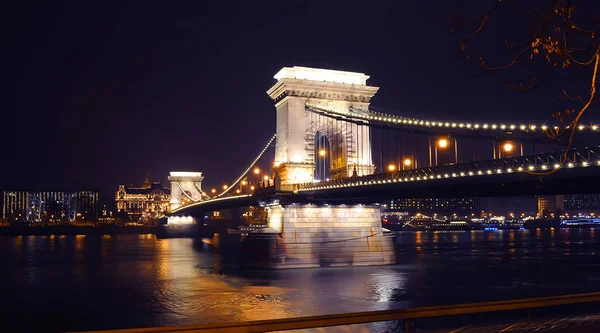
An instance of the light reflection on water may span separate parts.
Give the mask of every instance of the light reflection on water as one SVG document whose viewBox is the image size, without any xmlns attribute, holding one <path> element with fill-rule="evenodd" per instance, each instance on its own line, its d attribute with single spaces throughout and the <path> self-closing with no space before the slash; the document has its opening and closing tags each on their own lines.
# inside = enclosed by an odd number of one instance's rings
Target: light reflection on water
<svg viewBox="0 0 600 333">
<path fill-rule="evenodd" d="M 398 265 L 376 267 L 266 271 L 237 269 L 239 244 L 228 239 L 208 240 L 176 239 L 157 240 L 153 235 L 58 236 L 0 237 L 0 265 L 10 274 L 0 274 L 0 288 L 5 301 L 0 304 L 0 319 L 9 325 L 10 331 L 29 331 L 36 322 L 29 319 L 28 314 L 33 313 L 46 323 L 49 330 L 62 331 L 179 325 L 254 320 L 335 313 L 506 299 L 592 291 L 600 288 L 600 267 L 597 263 L 598 246 L 593 229 L 567 230 L 552 230 L 473 232 L 410 232 L 396 233 Z M 395 323 L 379 323 L 339 328 L 340 332 L 394 329 Z"/>
</svg>

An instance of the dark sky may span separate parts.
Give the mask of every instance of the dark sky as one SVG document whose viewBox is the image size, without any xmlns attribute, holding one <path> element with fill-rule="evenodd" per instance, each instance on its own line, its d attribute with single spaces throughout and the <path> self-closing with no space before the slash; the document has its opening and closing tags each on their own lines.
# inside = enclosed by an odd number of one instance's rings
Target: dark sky
<svg viewBox="0 0 600 333">
<path fill-rule="evenodd" d="M 97 188 L 106 199 L 121 184 L 141 183 L 146 172 L 165 183 L 169 170 L 195 170 L 204 172 L 205 188 L 233 180 L 247 165 L 275 130 L 275 108 L 265 92 L 274 82 L 273 76 L 281 67 L 294 65 L 364 72 L 371 76 L 369 84 L 382 87 L 371 105 L 425 118 L 448 119 L 497 119 L 509 121 L 543 120 L 556 110 L 556 86 L 526 96 L 507 90 L 493 77 L 468 78 L 465 72 L 465 61 L 457 54 L 459 42 L 469 31 L 450 32 L 451 18 L 477 19 L 491 1 L 374 1 L 129 1 L 17 2 L 5 10 L 6 37 L 4 45 L 2 119 L 0 131 L 3 135 L 0 189 L 29 188 Z M 507 30 L 490 30 L 492 54 Z"/>
</svg>

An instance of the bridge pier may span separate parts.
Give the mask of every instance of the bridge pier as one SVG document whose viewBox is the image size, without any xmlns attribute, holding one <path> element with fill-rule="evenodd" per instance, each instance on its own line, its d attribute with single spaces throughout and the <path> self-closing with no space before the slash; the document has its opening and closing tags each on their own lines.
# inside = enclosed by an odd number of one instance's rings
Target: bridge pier
<svg viewBox="0 0 600 333">
<path fill-rule="evenodd" d="M 242 245 L 241 266 L 247 268 L 261 268 L 276 269 L 382 265 L 396 263 L 393 234 L 381 227 L 380 207 L 367 205 L 329 205 L 319 206 L 311 204 L 304 205 L 292 204 L 287 206 L 277 205 L 268 207 L 268 228 L 248 235 Z"/>
<path fill-rule="evenodd" d="M 167 223 L 159 223 L 157 230 L 157 237 L 162 238 L 170 238 L 191 237 L 197 232 L 198 228 L 196 219 L 192 216 L 169 216 L 163 219 Z"/>
</svg>

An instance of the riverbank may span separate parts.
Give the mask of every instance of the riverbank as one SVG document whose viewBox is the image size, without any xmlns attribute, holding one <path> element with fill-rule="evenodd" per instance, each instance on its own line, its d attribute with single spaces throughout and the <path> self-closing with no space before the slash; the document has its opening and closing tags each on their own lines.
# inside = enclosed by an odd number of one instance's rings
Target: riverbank
<svg viewBox="0 0 600 333">
<path fill-rule="evenodd" d="M 116 235 L 117 234 L 143 234 L 156 233 L 156 227 L 142 226 L 75 226 L 65 225 L 63 226 L 8 226 L 0 227 L 0 236 L 18 236 L 41 235 L 81 235 L 104 234 Z"/>
</svg>

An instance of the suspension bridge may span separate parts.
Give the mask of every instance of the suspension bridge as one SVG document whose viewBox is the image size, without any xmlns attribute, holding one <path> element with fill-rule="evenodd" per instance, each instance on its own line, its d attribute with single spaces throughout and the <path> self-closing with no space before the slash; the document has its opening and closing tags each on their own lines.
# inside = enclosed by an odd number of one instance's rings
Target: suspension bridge
<svg viewBox="0 0 600 333">
<path fill-rule="evenodd" d="M 276 111 L 276 132 L 253 161 L 231 185 L 219 194 L 209 195 L 201 190 L 202 173 L 172 173 L 170 178 L 172 186 L 171 216 L 194 218 L 214 210 L 260 204 L 268 209 L 268 228 L 246 239 L 246 244 L 265 252 L 261 259 L 246 261 L 246 266 L 273 268 L 387 264 L 395 261 L 391 236 L 381 228 L 378 203 L 385 199 L 398 198 L 586 193 L 597 192 L 596 180 L 600 174 L 600 147 L 598 143 L 599 126 L 595 124 L 546 122 L 461 121 L 445 119 L 423 119 L 383 113 L 369 104 L 379 88 L 367 85 L 368 76 L 364 74 L 302 67 L 285 67 L 275 75 L 276 83 L 266 92 L 274 100 Z M 266 158 L 272 170 L 262 179 L 253 176 L 253 171 L 258 162 Z"/>
</svg>

